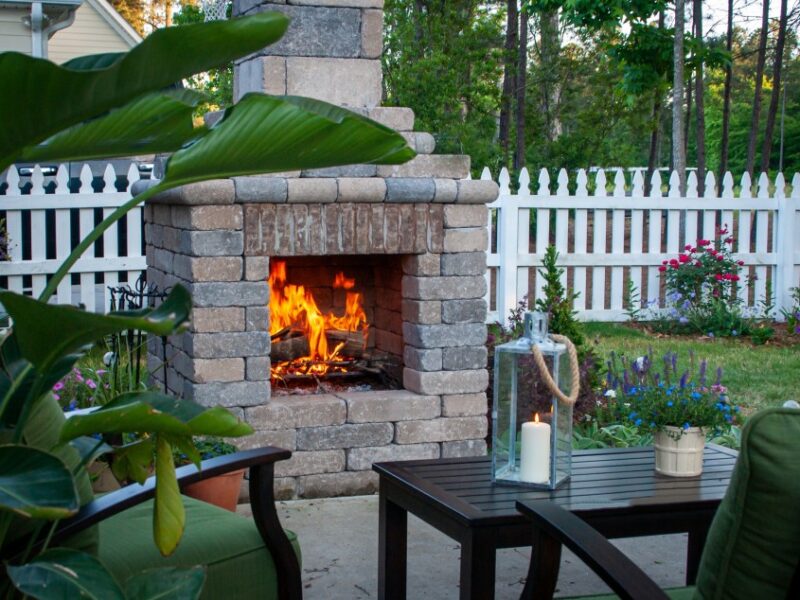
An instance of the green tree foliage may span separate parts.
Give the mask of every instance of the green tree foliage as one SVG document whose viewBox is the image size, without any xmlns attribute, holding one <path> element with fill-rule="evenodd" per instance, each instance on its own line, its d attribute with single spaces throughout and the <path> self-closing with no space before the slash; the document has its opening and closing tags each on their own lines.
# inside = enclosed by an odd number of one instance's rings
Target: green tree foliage
<svg viewBox="0 0 800 600">
<path fill-rule="evenodd" d="M 433 132 L 437 141 L 437 152 L 470 154 L 475 167 L 494 166 L 499 159 L 499 151 L 495 144 L 497 114 L 500 106 L 500 82 L 502 75 L 503 32 L 504 10 L 496 4 L 471 0 L 456 2 L 442 2 L 430 0 L 386 0 L 385 5 L 384 69 L 385 105 L 408 106 L 414 109 L 417 120 L 416 129 Z"/>
</svg>

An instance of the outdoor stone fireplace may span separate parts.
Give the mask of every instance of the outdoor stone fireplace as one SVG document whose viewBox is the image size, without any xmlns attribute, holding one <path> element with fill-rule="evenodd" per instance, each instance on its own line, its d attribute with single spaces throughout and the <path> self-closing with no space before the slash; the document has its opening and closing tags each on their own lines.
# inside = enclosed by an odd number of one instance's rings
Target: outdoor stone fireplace
<svg viewBox="0 0 800 600">
<path fill-rule="evenodd" d="M 195 305 L 189 332 L 149 346 L 149 364 L 155 378 L 174 394 L 228 407 L 252 425 L 257 432 L 239 444 L 245 448 L 271 444 L 293 450 L 292 459 L 276 464 L 277 492 L 283 498 L 345 495 L 374 492 L 378 481 L 370 466 L 377 461 L 476 455 L 486 453 L 486 291 L 487 207 L 499 192 L 494 182 L 469 180 L 469 157 L 435 155 L 432 135 L 414 132 L 411 109 L 379 107 L 382 1 L 364 0 L 304 0 L 296 4 L 237 2 L 236 13 L 273 9 L 289 12 L 293 19 L 285 40 L 236 66 L 236 95 L 255 89 L 276 93 L 300 93 L 348 106 L 402 133 L 420 155 L 403 166 L 364 165 L 205 182 L 166 192 L 145 206 L 148 281 L 163 288 L 180 283 L 190 288 Z M 399 389 L 388 389 L 321 385 L 318 393 L 293 393 L 270 381 L 270 263 L 285 262 L 289 278 L 314 290 L 322 310 L 341 311 L 344 296 L 327 283 L 338 271 L 355 280 L 369 325 L 364 348 L 385 357 Z"/>
</svg>

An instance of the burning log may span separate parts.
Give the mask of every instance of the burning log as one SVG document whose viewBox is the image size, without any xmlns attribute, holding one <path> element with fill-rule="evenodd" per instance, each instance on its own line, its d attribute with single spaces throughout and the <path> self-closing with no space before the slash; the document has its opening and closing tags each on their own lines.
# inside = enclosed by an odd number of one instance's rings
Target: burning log
<svg viewBox="0 0 800 600">
<path fill-rule="evenodd" d="M 332 329 L 325 332 L 330 348 L 338 346 L 341 342 L 345 345 L 339 350 L 338 355 L 358 358 L 363 356 L 366 345 L 366 338 L 362 331 L 354 331 L 334 330 Z"/>
<path fill-rule="evenodd" d="M 291 361 L 309 355 L 310 351 L 308 337 L 301 335 L 277 341 L 272 342 L 270 350 L 270 357 L 272 362 Z"/>
</svg>

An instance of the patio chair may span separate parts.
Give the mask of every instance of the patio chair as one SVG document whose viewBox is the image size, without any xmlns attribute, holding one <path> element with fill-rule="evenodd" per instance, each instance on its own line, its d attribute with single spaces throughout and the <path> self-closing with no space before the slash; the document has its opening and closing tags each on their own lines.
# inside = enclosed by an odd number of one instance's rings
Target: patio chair
<svg viewBox="0 0 800 600">
<path fill-rule="evenodd" d="M 249 468 L 249 493 L 253 518 L 249 519 L 201 501 L 183 496 L 186 513 L 186 524 L 184 534 L 175 553 L 165 559 L 155 547 L 152 534 L 154 478 L 148 479 L 144 485 L 134 484 L 91 500 L 72 518 L 62 522 L 52 539 L 51 546 L 67 545 L 95 553 L 120 583 L 133 574 L 155 567 L 206 565 L 206 579 L 201 598 L 296 600 L 302 599 L 299 546 L 295 534 L 282 528 L 276 511 L 273 490 L 274 463 L 291 457 L 291 451 L 270 447 L 265 447 L 203 461 L 200 472 L 192 464 L 176 469 L 180 488 L 198 481 L 240 469 Z M 41 403 L 41 408 L 31 419 L 41 445 L 46 445 L 47 438 L 57 439 L 64 416 L 55 401 Z"/>
<path fill-rule="evenodd" d="M 696 586 L 662 590 L 640 569 L 596 531 L 579 518 L 550 502 L 517 502 L 517 508 L 531 519 L 533 526 L 533 551 L 526 586 L 521 597 L 525 599 L 552 598 L 557 581 L 562 543 L 568 547 L 596 573 L 623 599 L 648 600 L 689 598 L 747 600 L 800 599 L 800 410 L 789 408 L 763 410 L 751 418 L 743 429 L 741 450 L 726 494 L 717 511 L 708 534 L 700 563 Z M 590 596 L 594 600 L 618 597 L 613 595 Z"/>
</svg>

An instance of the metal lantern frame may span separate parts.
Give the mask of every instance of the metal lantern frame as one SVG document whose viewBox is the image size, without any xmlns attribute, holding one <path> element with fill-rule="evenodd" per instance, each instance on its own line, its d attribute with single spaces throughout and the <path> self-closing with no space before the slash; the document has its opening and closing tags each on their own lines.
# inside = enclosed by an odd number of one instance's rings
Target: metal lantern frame
<svg viewBox="0 0 800 600">
<path fill-rule="evenodd" d="M 497 484 L 519 486 L 535 489 L 555 489 L 570 478 L 572 467 L 571 447 L 573 406 L 578 393 L 577 360 L 574 346 L 566 337 L 548 335 L 547 313 L 535 311 L 524 314 L 524 332 L 522 337 L 495 348 L 492 450 L 492 481 Z M 549 404 L 549 477 L 544 483 L 522 479 L 521 466 L 523 424 L 529 420 L 529 416 L 522 413 L 520 409 L 521 397 L 527 390 L 520 389 L 520 377 L 526 369 L 532 369 L 536 375 L 542 378 L 550 390 L 558 389 L 560 393 L 551 393 Z M 564 380 L 560 372 L 568 366 L 572 374 L 569 397 L 562 391 L 559 382 Z M 552 376 L 547 372 L 546 361 L 549 357 L 552 364 Z M 528 366 L 519 364 L 524 357 L 529 357 Z"/>
</svg>

